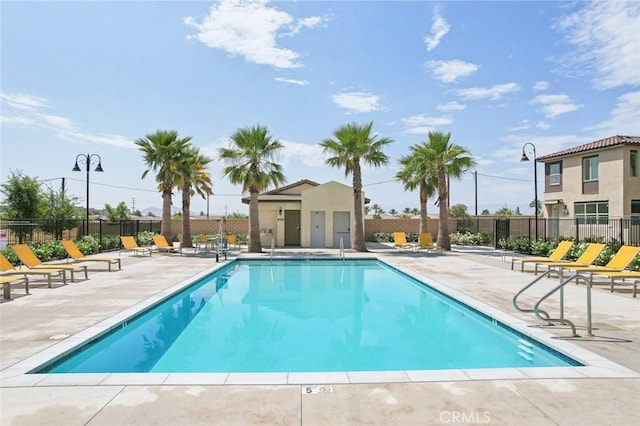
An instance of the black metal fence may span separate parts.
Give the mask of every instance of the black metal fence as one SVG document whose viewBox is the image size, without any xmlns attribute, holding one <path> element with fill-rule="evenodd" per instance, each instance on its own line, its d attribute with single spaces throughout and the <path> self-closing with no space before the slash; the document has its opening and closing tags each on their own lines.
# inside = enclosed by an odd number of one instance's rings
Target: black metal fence
<svg viewBox="0 0 640 426">
<path fill-rule="evenodd" d="M 52 220 L 48 221 L 24 220 L 0 220 L 0 249 L 12 244 L 18 244 L 32 242 L 46 242 L 54 240 L 69 239 L 76 240 L 85 235 L 94 235 L 100 240 L 105 236 L 135 235 L 143 231 L 160 232 L 161 220 L 126 220 L 115 222 L 100 220 L 91 221 L 67 219 L 63 221 Z"/>
<path fill-rule="evenodd" d="M 576 241 L 591 240 L 600 240 L 606 242 L 612 242 L 616 245 L 640 245 L 640 216 L 635 216 L 628 218 L 618 218 L 600 219 L 596 222 L 588 222 L 580 218 L 539 218 L 537 223 L 538 227 L 537 232 L 539 239 L 546 240 L 572 239 Z M 480 216 L 457 220 L 457 230 L 461 232 L 482 233 L 487 235 L 489 240 L 493 242 L 496 247 L 499 240 L 504 238 L 526 236 L 535 240 L 536 230 L 536 219 L 528 216 L 504 217 L 487 217 Z"/>
</svg>

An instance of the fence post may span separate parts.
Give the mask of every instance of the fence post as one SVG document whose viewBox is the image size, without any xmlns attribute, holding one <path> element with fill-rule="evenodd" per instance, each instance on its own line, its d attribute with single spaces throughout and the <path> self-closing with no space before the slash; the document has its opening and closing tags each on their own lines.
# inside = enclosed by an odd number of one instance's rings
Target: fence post
<svg viewBox="0 0 640 426">
<path fill-rule="evenodd" d="M 620 239 L 619 239 L 621 247 L 623 244 L 624 246 L 624 231 L 623 233 L 624 228 L 623 227 L 624 223 L 624 219 L 622 218 L 619 219 L 620 227 L 620 235 L 619 233 Z"/>
<path fill-rule="evenodd" d="M 579 229 L 579 220 L 576 216 L 575 221 L 575 237 L 576 243 L 578 243 L 580 242 Z"/>
<path fill-rule="evenodd" d="M 102 243 L 103 229 L 102 224 L 103 226 L 103 221 L 101 220 L 99 220 L 99 233 L 99 251 L 101 251 Z"/>
</svg>

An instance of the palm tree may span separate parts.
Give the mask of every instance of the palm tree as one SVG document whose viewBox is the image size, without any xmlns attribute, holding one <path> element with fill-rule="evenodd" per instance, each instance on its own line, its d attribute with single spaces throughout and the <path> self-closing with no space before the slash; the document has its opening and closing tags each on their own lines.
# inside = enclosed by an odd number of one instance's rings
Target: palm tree
<svg viewBox="0 0 640 426">
<path fill-rule="evenodd" d="M 240 129 L 231 136 L 232 147 L 226 148 L 220 148 L 219 153 L 221 158 L 227 165 L 223 170 L 223 174 L 229 177 L 231 184 L 242 184 L 244 192 L 249 192 L 250 198 L 249 210 L 250 226 L 248 252 L 261 252 L 262 248 L 260 238 L 258 212 L 258 194 L 266 189 L 272 184 L 277 187 L 286 182 L 282 166 L 272 161 L 277 157 L 283 146 L 278 140 L 274 140 L 268 133 L 267 128 L 258 125 L 253 127 Z"/>
<path fill-rule="evenodd" d="M 469 151 L 465 148 L 449 142 L 451 133 L 433 132 L 429 132 L 428 137 L 428 142 L 424 145 L 427 150 L 426 155 L 432 162 L 430 167 L 432 171 L 437 177 L 438 189 L 439 221 L 439 228 L 437 240 L 437 245 L 443 249 L 448 250 L 451 248 L 448 229 L 448 207 L 447 202 L 449 193 L 448 182 L 449 177 L 456 179 L 460 179 L 464 172 L 476 165 L 475 160 L 469 156 Z"/>
<path fill-rule="evenodd" d="M 171 203 L 172 190 L 176 176 L 176 171 L 185 152 L 190 146 L 191 137 L 187 137 L 182 139 L 178 139 L 178 132 L 174 130 L 158 130 L 154 133 L 148 134 L 143 138 L 136 139 L 135 143 L 144 154 L 144 162 L 148 168 L 143 172 L 142 176 L 143 180 L 150 171 L 157 172 L 156 177 L 156 182 L 158 182 L 158 188 L 161 192 L 163 201 L 162 215 L 161 234 L 170 241 L 171 235 Z"/>
<path fill-rule="evenodd" d="M 323 152 L 333 155 L 325 160 L 326 164 L 335 167 L 344 167 L 346 176 L 352 173 L 353 181 L 354 211 L 354 221 L 355 229 L 352 247 L 359 252 L 367 252 L 364 235 L 361 164 L 361 160 L 367 165 L 378 167 L 388 164 L 389 158 L 382 150 L 387 145 L 394 141 L 389 138 L 379 138 L 371 133 L 373 122 L 362 125 L 353 123 L 342 126 L 334 131 L 335 140 L 327 139 L 320 144 L 323 148 Z"/>
<path fill-rule="evenodd" d="M 427 204 L 428 198 L 434 196 L 437 188 L 437 176 L 432 169 L 433 160 L 430 156 L 430 151 L 426 143 L 410 146 L 411 154 L 403 157 L 399 160 L 403 168 L 395 175 L 396 179 L 402 182 L 405 190 L 411 190 L 419 189 L 420 217 L 419 233 L 424 233 L 428 232 L 428 225 Z"/>
<path fill-rule="evenodd" d="M 190 204 L 192 196 L 199 194 L 204 200 L 209 195 L 213 194 L 211 186 L 212 185 L 210 175 L 205 166 L 213 160 L 201 154 L 198 148 L 192 147 L 186 150 L 177 170 L 177 175 L 175 187 L 181 190 L 182 194 L 182 220 L 181 247 L 192 247 L 193 243 L 191 238 L 190 221 Z"/>
<path fill-rule="evenodd" d="M 392 216 L 396 216 L 398 213 L 398 211 L 393 208 L 391 209 L 390 209 L 388 213 Z"/>
</svg>

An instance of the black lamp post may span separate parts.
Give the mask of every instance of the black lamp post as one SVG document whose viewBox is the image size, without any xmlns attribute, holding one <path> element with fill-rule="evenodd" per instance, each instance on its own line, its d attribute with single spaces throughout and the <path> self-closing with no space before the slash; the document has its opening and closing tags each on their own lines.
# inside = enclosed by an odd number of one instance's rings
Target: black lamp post
<svg viewBox="0 0 640 426">
<path fill-rule="evenodd" d="M 103 172 L 103 169 L 101 165 L 101 157 L 97 154 L 78 154 L 76 158 L 75 164 L 72 171 L 77 172 L 81 171 L 81 170 L 78 164 L 79 162 L 86 165 L 86 224 L 87 222 L 86 228 L 85 235 L 89 235 L 89 183 L 90 167 L 91 163 L 97 161 L 98 163 L 95 169 L 96 172 Z"/>
<path fill-rule="evenodd" d="M 526 147 L 530 145 L 532 150 L 533 157 L 534 175 L 534 190 L 535 192 L 534 197 L 535 219 L 535 237 L 537 242 L 539 236 L 538 231 L 538 200 L 537 177 L 537 162 L 535 144 L 528 142 L 524 144 L 522 153 L 521 162 L 525 162 L 530 161 L 525 151 Z"/>
</svg>

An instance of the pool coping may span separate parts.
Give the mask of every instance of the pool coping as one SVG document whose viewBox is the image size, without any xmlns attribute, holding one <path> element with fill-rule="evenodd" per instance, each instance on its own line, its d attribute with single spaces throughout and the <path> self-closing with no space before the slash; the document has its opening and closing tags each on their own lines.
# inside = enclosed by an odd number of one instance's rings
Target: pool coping
<svg viewBox="0 0 640 426">
<path fill-rule="evenodd" d="M 0 387 L 161 385 L 300 385 L 437 382 L 480 380 L 557 379 L 594 378 L 639 378 L 640 374 L 565 340 L 558 339 L 544 329 L 532 326 L 524 321 L 460 292 L 429 276 L 406 268 L 390 259 L 381 259 L 375 256 L 349 257 L 349 260 L 377 260 L 412 278 L 425 283 L 437 291 L 499 322 L 584 365 L 580 366 L 433 370 L 361 371 L 327 372 L 233 373 L 99 373 L 27 374 L 27 372 L 63 356 L 83 343 L 114 328 L 122 322 L 177 293 L 203 277 L 234 262 L 217 264 L 154 295 L 105 320 L 16 363 L 0 372 Z M 268 260 L 264 257 L 242 256 L 241 260 Z M 295 256 L 277 256 L 278 260 L 301 259 Z M 325 260 L 336 259 L 310 256 L 310 259 Z"/>
</svg>

